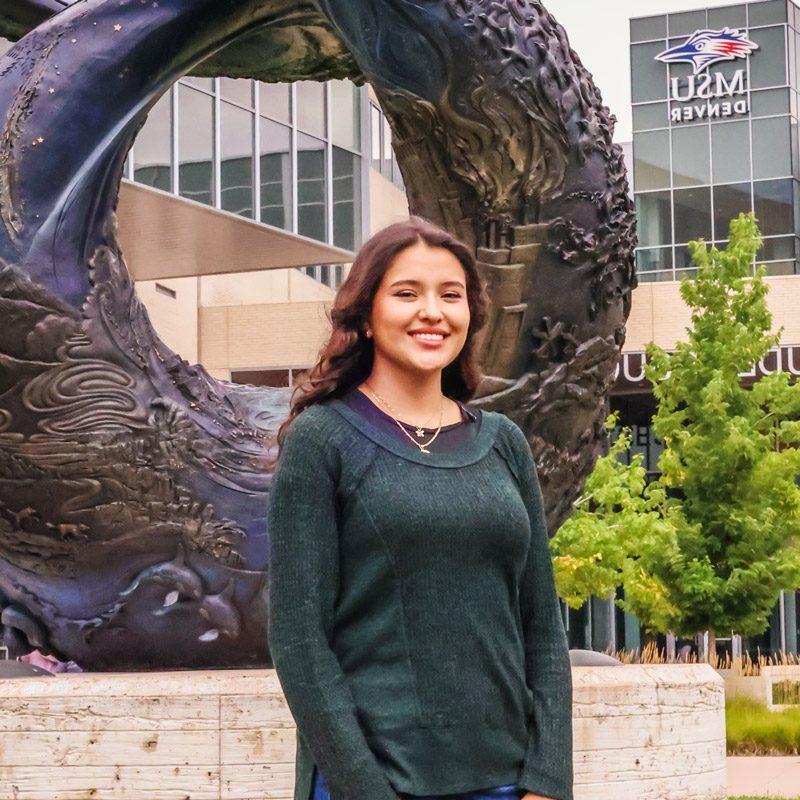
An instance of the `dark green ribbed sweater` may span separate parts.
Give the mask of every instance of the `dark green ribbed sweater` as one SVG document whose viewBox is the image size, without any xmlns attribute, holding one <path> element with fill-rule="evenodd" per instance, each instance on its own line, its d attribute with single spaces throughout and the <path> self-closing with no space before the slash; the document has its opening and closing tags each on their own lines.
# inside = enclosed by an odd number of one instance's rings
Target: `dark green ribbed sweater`
<svg viewBox="0 0 800 800">
<path fill-rule="evenodd" d="M 337 399 L 309 407 L 290 426 L 272 486 L 270 499 L 269 636 L 271 657 L 298 730 L 295 800 L 309 800 L 314 763 L 320 768 L 334 800 L 397 800 L 397 793 L 441 795 L 509 784 L 558 800 L 572 800 L 572 686 L 567 643 L 554 584 L 540 489 L 532 454 L 522 431 L 503 414 L 483 411 L 475 439 L 459 451 L 427 455 L 413 450 Z"/>
</svg>

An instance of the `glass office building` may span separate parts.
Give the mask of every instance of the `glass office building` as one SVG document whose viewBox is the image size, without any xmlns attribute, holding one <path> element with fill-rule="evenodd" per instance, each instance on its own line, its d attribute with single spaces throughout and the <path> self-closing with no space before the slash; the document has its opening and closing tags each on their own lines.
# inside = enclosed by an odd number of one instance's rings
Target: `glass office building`
<svg viewBox="0 0 800 800">
<path fill-rule="evenodd" d="M 179 81 L 154 107 L 137 138 L 128 163 L 127 178 L 250 219 L 349 250 L 356 250 L 363 238 L 362 209 L 362 123 L 368 103 L 366 90 L 346 81 L 269 84 L 243 79 L 208 79 L 187 77 Z"/>
<path fill-rule="evenodd" d="M 610 401 L 611 410 L 620 412 L 620 423 L 632 431 L 631 455 L 640 454 L 649 477 L 656 477 L 662 446 L 650 426 L 656 402 L 642 369 L 647 341 L 654 341 L 669 351 L 684 337 L 688 314 L 675 281 L 693 276 L 687 242 L 699 239 L 724 247 L 730 221 L 744 211 L 755 211 L 765 240 L 756 262 L 766 265 L 776 328 L 793 312 L 800 253 L 800 147 L 797 124 L 800 82 L 800 9 L 791 0 L 763 0 L 630 19 L 630 54 L 633 132 L 631 174 L 638 220 L 637 272 L 640 286 L 635 292 L 626 341 Z M 650 638 L 639 630 L 638 621 L 604 600 L 595 598 L 577 612 L 570 612 L 571 641 L 601 649 L 609 642 L 629 648 Z M 750 653 L 797 652 L 800 635 L 800 591 L 783 592 L 763 634 L 740 642 Z M 800 356 L 795 329 L 790 324 L 780 345 L 757 365 L 741 364 L 740 376 L 748 383 L 779 369 L 795 373 Z M 718 630 L 718 649 L 734 649 L 734 643 Z M 662 650 L 669 644 L 665 634 L 654 638 Z M 691 642 L 678 640 L 677 647 Z"/>
<path fill-rule="evenodd" d="M 767 275 L 797 274 L 798 270 L 800 223 L 800 153 L 797 126 L 800 67 L 800 9 L 787 0 L 770 0 L 632 19 L 630 23 L 633 123 L 634 189 L 639 225 L 638 272 L 640 281 L 671 281 L 692 274 L 686 242 L 699 238 L 724 246 L 730 220 L 743 211 L 755 211 L 766 239 L 758 260 L 767 264 Z"/>
</svg>

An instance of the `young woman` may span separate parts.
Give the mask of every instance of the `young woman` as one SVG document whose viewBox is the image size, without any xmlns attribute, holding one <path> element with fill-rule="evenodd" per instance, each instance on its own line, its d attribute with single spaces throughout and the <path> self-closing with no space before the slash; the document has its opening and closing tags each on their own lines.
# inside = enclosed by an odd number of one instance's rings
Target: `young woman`
<svg viewBox="0 0 800 800">
<path fill-rule="evenodd" d="M 541 492 L 531 450 L 521 429 L 501 413 L 468 409 L 464 404 L 476 390 L 475 337 L 487 317 L 487 299 L 471 251 L 446 232 L 416 217 L 380 231 L 361 249 L 331 311 L 333 331 L 279 431 L 280 456 L 270 496 L 269 640 L 272 660 L 297 726 L 296 800 L 396 800 L 400 798 L 572 800 L 572 687 L 567 643 L 554 584 Z"/>
</svg>

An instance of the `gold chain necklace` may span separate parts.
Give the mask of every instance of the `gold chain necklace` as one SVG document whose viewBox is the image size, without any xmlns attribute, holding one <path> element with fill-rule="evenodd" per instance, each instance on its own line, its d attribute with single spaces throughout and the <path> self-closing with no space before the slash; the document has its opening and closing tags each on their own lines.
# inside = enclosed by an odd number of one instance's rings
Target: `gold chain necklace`
<svg viewBox="0 0 800 800">
<path fill-rule="evenodd" d="M 427 448 L 438 436 L 441 430 L 442 426 L 444 404 L 442 396 L 442 403 L 441 401 L 439 426 L 430 440 L 424 443 L 417 442 L 398 419 L 391 411 L 395 411 L 391 405 L 386 400 L 382 398 L 365 381 L 364 385 L 368 387 L 371 394 L 383 405 L 390 409 L 389 417 L 391 416 L 406 436 L 419 448 L 422 453 L 431 454 Z M 418 436 L 424 433 L 419 426 L 415 431 Z"/>
</svg>

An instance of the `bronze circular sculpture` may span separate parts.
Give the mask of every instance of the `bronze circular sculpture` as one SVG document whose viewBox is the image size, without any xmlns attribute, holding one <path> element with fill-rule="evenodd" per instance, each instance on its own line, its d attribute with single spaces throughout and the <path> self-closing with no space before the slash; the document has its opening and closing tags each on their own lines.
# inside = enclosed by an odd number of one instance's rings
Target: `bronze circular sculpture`
<svg viewBox="0 0 800 800">
<path fill-rule="evenodd" d="M 17 654 L 35 647 L 93 670 L 268 665 L 265 604 L 269 543 L 266 514 L 272 435 L 288 409 L 288 390 L 260 389 L 217 381 L 179 358 L 159 340 L 136 296 L 115 236 L 114 209 L 125 156 L 149 109 L 170 85 L 185 73 L 256 77 L 267 81 L 347 77 L 372 83 L 391 122 L 412 211 L 448 228 L 475 246 L 494 306 L 480 346 L 484 379 L 474 405 L 505 412 L 526 431 L 539 466 L 551 531 L 559 527 L 605 443 L 603 424 L 636 279 L 633 266 L 634 224 L 621 152 L 612 142 L 613 121 L 558 23 L 534 0 L 321 0 L 316 4 L 286 0 L 84 0 L 35 27 L 0 60 L 0 260 L 0 622 L 3 642 Z"/>
</svg>

